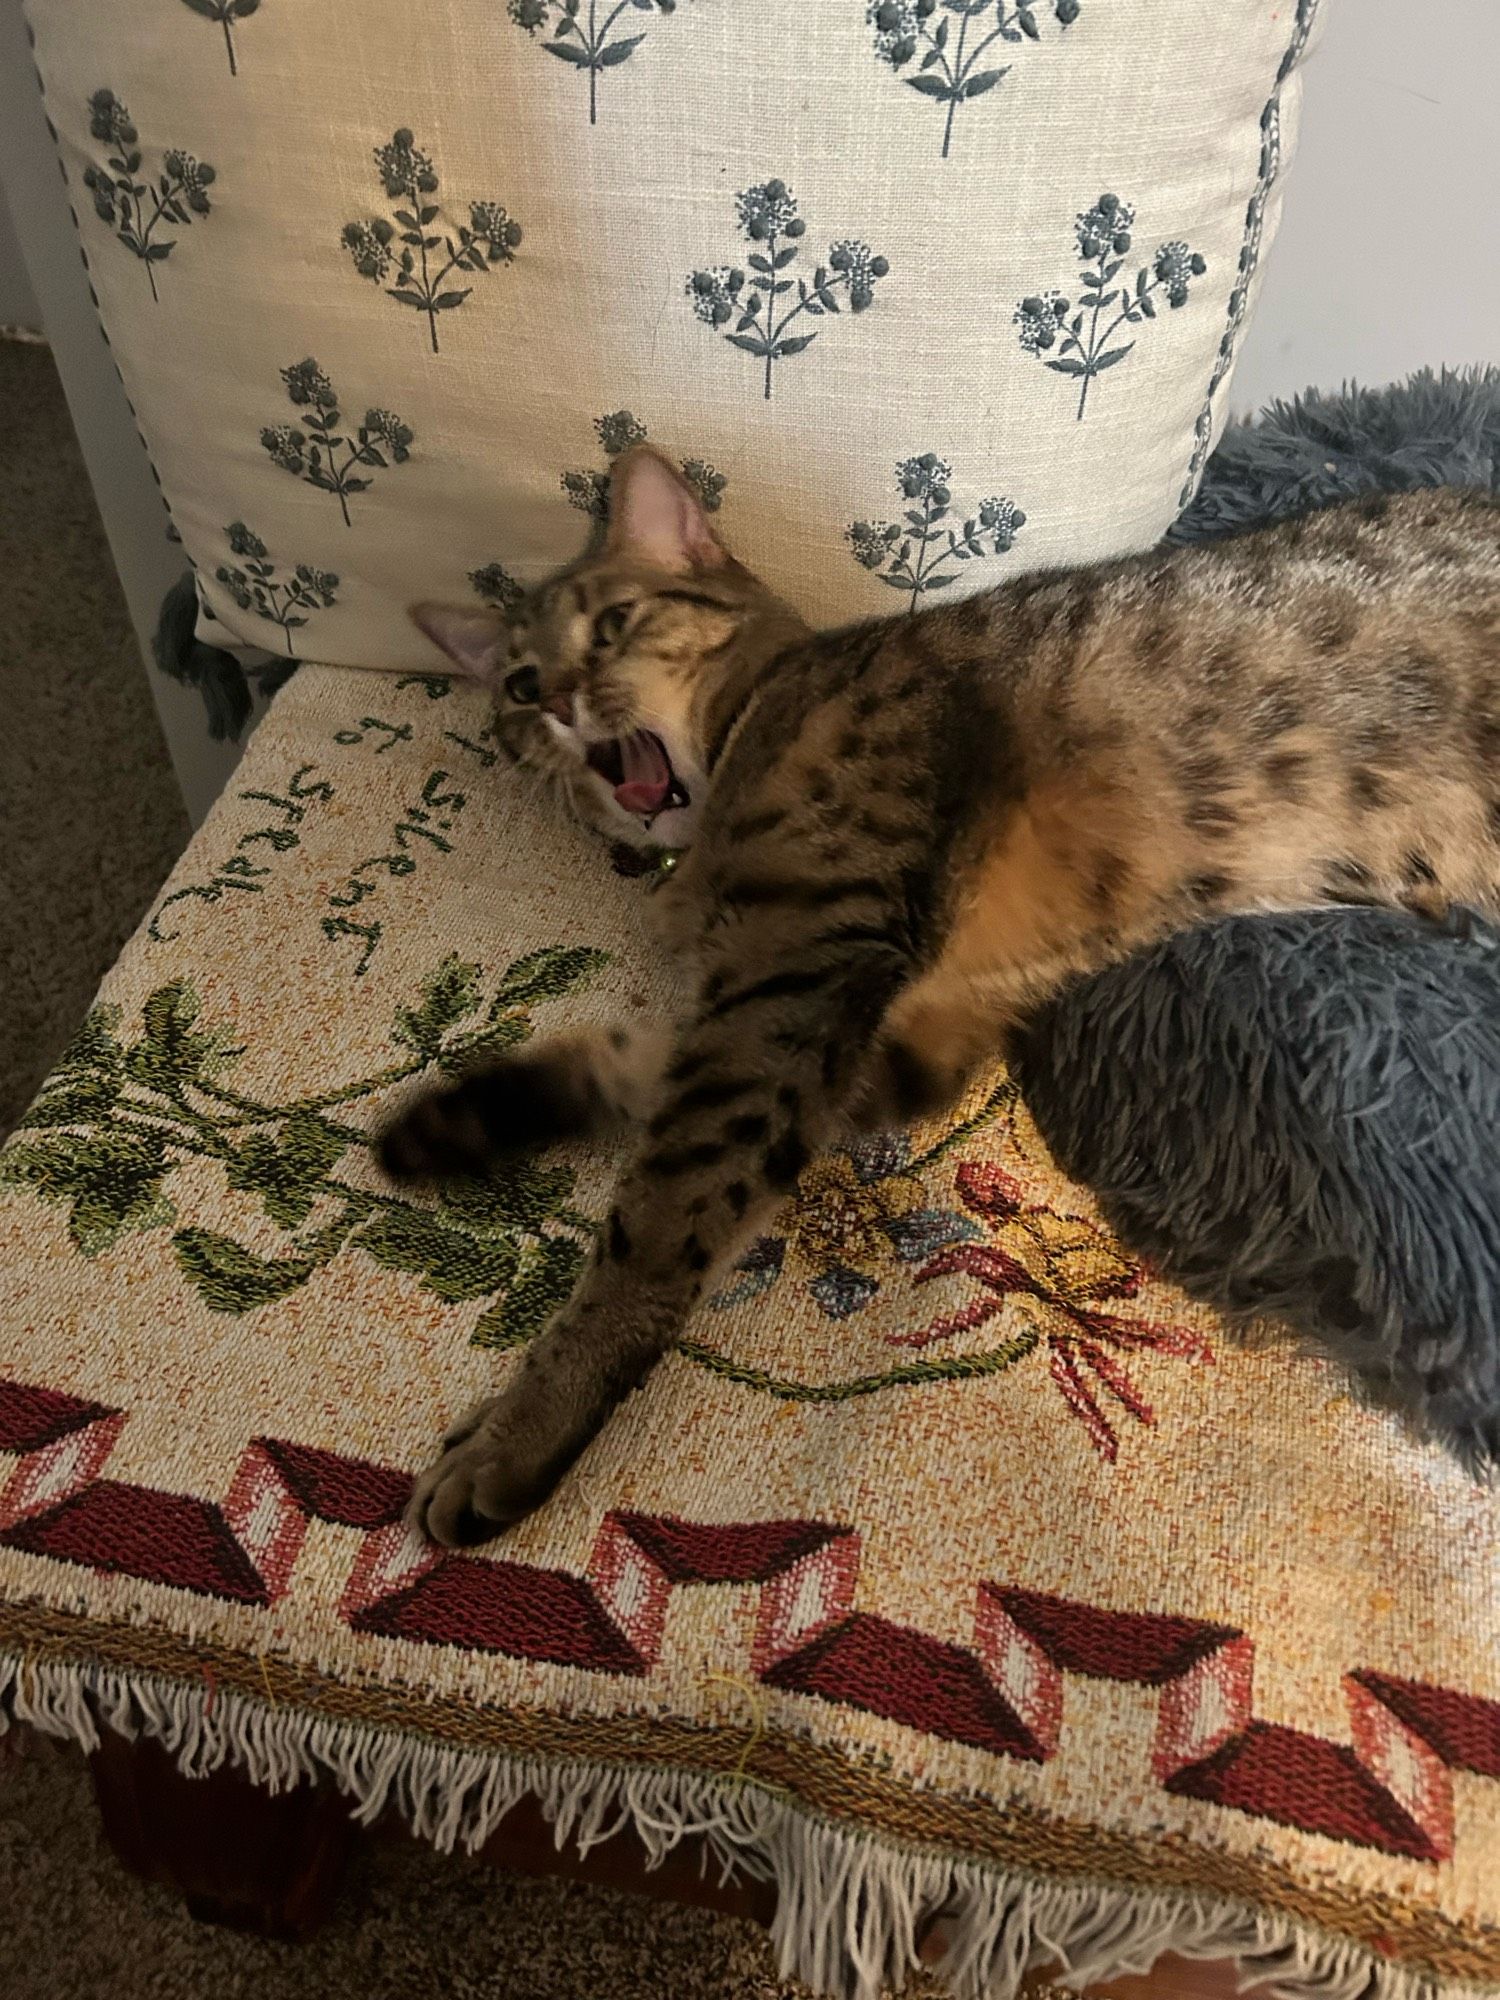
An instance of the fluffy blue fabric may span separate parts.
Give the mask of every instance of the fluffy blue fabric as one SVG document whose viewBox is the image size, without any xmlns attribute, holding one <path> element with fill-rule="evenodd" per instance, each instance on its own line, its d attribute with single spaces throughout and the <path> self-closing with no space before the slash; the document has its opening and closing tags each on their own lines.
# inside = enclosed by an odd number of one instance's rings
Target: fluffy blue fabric
<svg viewBox="0 0 1500 2000">
<path fill-rule="evenodd" d="M 1193 930 L 1075 987 L 1036 1018 L 1015 1048 L 1019 1076 L 1042 1133 L 1066 1170 L 1091 1187 L 1121 1239 L 1198 1297 L 1235 1317 L 1271 1315 L 1346 1364 L 1366 1390 L 1480 1472 L 1500 1462 L 1500 932 L 1475 919 L 1441 929 L 1391 911 L 1349 909 L 1225 921 Z M 1420 375 L 1392 389 L 1303 396 L 1227 433 L 1173 539 L 1210 540 L 1364 492 L 1447 484 L 1500 488 L 1500 370 Z"/>
<path fill-rule="evenodd" d="M 1368 493 L 1457 485 L 1500 491 L 1500 368 L 1418 372 L 1405 382 L 1374 390 L 1351 386 L 1337 394 L 1308 393 L 1288 403 L 1272 402 L 1257 420 L 1229 428 L 1209 462 L 1198 495 L 1169 532 L 1168 541 L 1202 541 L 1224 537 Z"/>
</svg>

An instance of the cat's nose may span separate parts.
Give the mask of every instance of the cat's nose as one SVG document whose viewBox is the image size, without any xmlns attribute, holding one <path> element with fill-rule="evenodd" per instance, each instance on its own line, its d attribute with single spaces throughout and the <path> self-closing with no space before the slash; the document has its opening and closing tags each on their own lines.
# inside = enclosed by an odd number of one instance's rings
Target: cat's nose
<svg viewBox="0 0 1500 2000">
<path fill-rule="evenodd" d="M 546 698 L 542 704 L 543 708 L 556 717 L 566 726 L 572 728 L 575 723 L 575 706 L 573 696 L 569 693 L 559 693 Z"/>
</svg>

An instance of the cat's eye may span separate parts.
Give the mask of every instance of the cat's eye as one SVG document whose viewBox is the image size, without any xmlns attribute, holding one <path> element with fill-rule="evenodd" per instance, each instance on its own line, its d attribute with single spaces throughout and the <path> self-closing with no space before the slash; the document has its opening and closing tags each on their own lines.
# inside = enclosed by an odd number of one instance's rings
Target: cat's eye
<svg viewBox="0 0 1500 2000">
<path fill-rule="evenodd" d="M 629 607 L 621 603 L 604 608 L 595 618 L 593 628 L 593 644 L 597 647 L 608 647 L 614 645 L 622 635 L 629 619 Z"/>
<path fill-rule="evenodd" d="M 505 687 L 508 697 L 519 705 L 534 706 L 539 704 L 541 691 L 539 673 L 535 667 L 528 666 L 515 671 L 506 678 Z"/>
</svg>

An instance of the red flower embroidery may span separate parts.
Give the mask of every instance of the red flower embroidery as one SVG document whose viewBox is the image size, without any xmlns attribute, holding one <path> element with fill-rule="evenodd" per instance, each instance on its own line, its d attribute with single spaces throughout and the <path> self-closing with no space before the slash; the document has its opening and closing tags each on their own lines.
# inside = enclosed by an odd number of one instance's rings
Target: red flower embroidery
<svg viewBox="0 0 1500 2000">
<path fill-rule="evenodd" d="M 999 1315 L 1011 1299 L 1022 1300 L 1050 1356 L 1050 1372 L 1069 1410 L 1082 1421 L 1092 1444 L 1111 1463 L 1118 1455 L 1118 1437 L 1102 1399 L 1106 1395 L 1143 1425 L 1154 1425 L 1154 1411 L 1132 1381 L 1120 1357 L 1146 1349 L 1195 1361 L 1212 1362 L 1212 1350 L 1192 1327 L 1121 1316 L 1108 1308 L 1136 1298 L 1146 1277 L 1098 1223 L 1026 1201 L 1022 1182 L 995 1162 L 973 1161 L 960 1165 L 955 1179 L 962 1202 L 989 1225 L 996 1240 L 986 1244 L 958 1244 L 942 1251 L 917 1272 L 917 1282 L 967 1272 L 985 1289 L 971 1302 L 914 1333 L 893 1337 L 893 1344 L 918 1347 L 974 1329 Z"/>
</svg>

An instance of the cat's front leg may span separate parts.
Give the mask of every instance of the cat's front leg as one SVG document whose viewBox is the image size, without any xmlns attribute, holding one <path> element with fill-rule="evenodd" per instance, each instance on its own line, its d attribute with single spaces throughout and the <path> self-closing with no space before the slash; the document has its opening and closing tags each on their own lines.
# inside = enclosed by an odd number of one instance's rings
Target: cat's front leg
<svg viewBox="0 0 1500 2000">
<path fill-rule="evenodd" d="M 523 1354 L 512 1381 L 502 1393 L 475 1406 L 445 1437 L 441 1454 L 416 1483 L 407 1514 L 412 1525 L 442 1545 L 458 1549 L 488 1540 L 527 1516 L 544 1502 L 620 1401 L 637 1385 L 673 1338 L 692 1301 L 675 1286 L 650 1289 L 635 1284 L 605 1256 L 587 1273 L 574 1297 Z"/>
<path fill-rule="evenodd" d="M 381 1134 L 377 1147 L 383 1168 L 397 1181 L 425 1180 L 460 1173 L 480 1174 L 506 1154 L 568 1140 L 605 1138 L 649 1116 L 659 1090 L 661 1071 L 672 1036 L 667 1026 L 638 1024 L 591 1028 L 539 1040 L 496 1064 L 474 1071 L 451 1086 L 418 1094 Z"/>
<path fill-rule="evenodd" d="M 408 1518 L 435 1540 L 455 1548 L 489 1538 L 535 1509 L 678 1335 L 698 1303 L 836 1128 L 848 1089 L 849 1054 L 869 1037 L 868 997 L 875 980 L 844 976 L 838 983 L 788 967 L 766 974 L 757 965 L 732 984 L 720 981 L 716 999 L 684 1039 L 665 1073 L 660 1105 L 648 1126 L 644 1147 L 626 1176 L 573 1296 L 520 1359 L 508 1388 L 467 1417 L 417 1486 Z"/>
<path fill-rule="evenodd" d="M 407 1516 L 413 1525 L 447 1547 L 460 1547 L 490 1539 L 540 1506 L 625 1397 L 638 1385 L 677 1336 L 713 1278 L 791 1185 L 806 1156 L 804 1142 L 787 1131 L 767 1171 L 762 1146 L 753 1158 L 726 1155 L 718 1170 L 661 1173 L 648 1154 L 626 1180 L 574 1296 L 524 1353 L 506 1390 L 471 1410 L 449 1434 L 440 1457 L 418 1481 Z"/>
</svg>

